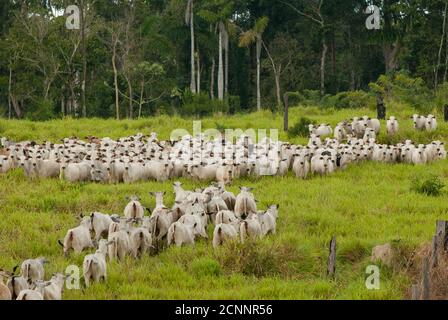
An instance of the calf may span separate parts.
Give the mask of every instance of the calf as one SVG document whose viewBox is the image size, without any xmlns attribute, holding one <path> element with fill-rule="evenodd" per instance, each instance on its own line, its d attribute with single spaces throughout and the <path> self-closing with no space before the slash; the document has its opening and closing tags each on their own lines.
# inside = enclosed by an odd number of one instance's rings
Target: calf
<svg viewBox="0 0 448 320">
<path fill-rule="evenodd" d="M 108 250 L 109 260 L 112 261 L 116 259 L 123 260 L 130 252 L 130 240 L 128 232 L 124 230 L 120 230 L 116 231 L 114 230 L 120 229 L 115 222 L 110 225 L 109 231 L 108 242 Z"/>
<path fill-rule="evenodd" d="M 89 287 L 92 280 L 98 282 L 102 280 L 107 281 L 107 268 L 106 257 L 108 250 L 108 243 L 105 239 L 100 240 L 98 250 L 94 254 L 90 254 L 85 257 L 83 263 L 83 273 L 85 281 L 86 287 Z"/>
<path fill-rule="evenodd" d="M 109 227 L 113 220 L 110 215 L 105 214 L 98 212 L 94 212 L 90 215 L 92 228 L 95 233 L 95 240 L 98 241 L 100 240 L 102 236 L 106 235 L 107 237 L 108 233 Z"/>
<path fill-rule="evenodd" d="M 428 115 L 426 119 L 426 121 L 425 125 L 426 131 L 435 131 L 437 128 L 437 121 L 434 115 Z"/>
<path fill-rule="evenodd" d="M 259 215 L 259 219 L 261 224 L 261 229 L 263 237 L 264 236 L 270 233 L 275 234 L 276 232 L 276 219 L 277 221 L 279 205 L 271 205 L 265 213 Z"/>
<path fill-rule="evenodd" d="M 129 199 L 130 201 L 126 206 L 124 210 L 124 216 L 128 219 L 143 219 L 144 213 L 144 209 L 139 200 L 140 200 L 137 196 L 133 196 L 131 197 L 127 197 L 128 201 Z"/>
<path fill-rule="evenodd" d="M 186 225 L 193 226 L 193 233 L 196 239 L 198 237 L 208 238 L 205 227 L 202 223 L 202 222 L 199 216 L 195 215 L 185 215 L 180 218 L 178 222 Z"/>
<path fill-rule="evenodd" d="M 262 237 L 262 230 L 261 223 L 260 223 L 258 215 L 253 215 L 247 219 L 240 224 L 240 239 L 243 244 L 246 238 L 250 238 L 254 239 Z"/>
<path fill-rule="evenodd" d="M 426 129 L 426 124 L 427 122 L 426 117 L 415 114 L 410 118 L 412 118 L 414 123 L 414 127 L 417 131 L 418 130 L 422 131 Z"/>
<path fill-rule="evenodd" d="M 193 226 L 180 223 L 181 222 L 174 222 L 170 227 L 168 231 L 167 240 L 168 246 L 174 243 L 178 248 L 185 244 L 188 245 L 194 245 L 194 229 L 197 225 L 193 225 Z"/>
<path fill-rule="evenodd" d="M 29 281 L 34 281 L 43 280 L 45 275 L 44 264 L 48 262 L 45 258 L 38 258 L 36 259 L 29 259 L 22 262 L 21 267 L 21 272 L 23 277 Z"/>
<path fill-rule="evenodd" d="M 92 221 L 90 217 L 82 217 L 81 223 L 78 227 L 68 230 L 63 243 L 59 239 L 58 242 L 63 248 L 64 255 L 67 256 L 70 249 L 73 249 L 76 254 L 80 253 L 84 250 L 89 248 L 93 248 L 94 246 L 91 239 L 90 232 L 92 229 Z"/>
<path fill-rule="evenodd" d="M 231 241 L 237 239 L 238 235 L 237 231 L 233 225 L 229 224 L 217 224 L 215 227 L 213 239 L 213 246 L 215 249 L 219 246 L 226 242 Z"/>
<path fill-rule="evenodd" d="M 236 198 L 235 207 L 235 216 L 238 218 L 245 219 L 249 214 L 253 213 L 257 213 L 257 207 L 255 199 L 252 193 L 251 192 L 252 189 L 247 187 L 240 187 L 241 192 L 240 193 Z"/>
<path fill-rule="evenodd" d="M 292 169 L 295 174 L 297 178 L 306 179 L 307 179 L 310 172 L 310 164 L 308 160 L 305 156 L 301 155 L 295 155 L 294 158 L 293 165 Z"/>
<path fill-rule="evenodd" d="M 20 292 L 23 290 L 29 289 L 29 285 L 27 279 L 26 279 L 22 276 L 16 276 L 12 274 L 7 278 L 9 278 L 6 284 L 11 293 L 12 297 L 12 299 L 16 299 Z M 14 270 L 14 272 L 19 267 L 17 266 Z"/>
<path fill-rule="evenodd" d="M 398 122 L 394 116 L 391 116 L 387 122 L 386 127 L 388 136 L 389 135 L 393 135 L 397 134 L 399 130 L 399 126 Z"/>
<path fill-rule="evenodd" d="M 145 253 L 149 251 L 152 246 L 152 237 L 147 228 L 140 227 L 139 228 L 135 228 L 131 229 L 129 237 L 130 239 L 130 247 L 133 258 L 137 258 L 141 256 Z"/>
<path fill-rule="evenodd" d="M 63 287 L 64 287 L 66 277 L 62 274 L 58 273 L 54 275 L 53 276 L 49 282 L 44 288 L 44 295 L 43 293 L 44 300 L 62 300 Z"/>
</svg>

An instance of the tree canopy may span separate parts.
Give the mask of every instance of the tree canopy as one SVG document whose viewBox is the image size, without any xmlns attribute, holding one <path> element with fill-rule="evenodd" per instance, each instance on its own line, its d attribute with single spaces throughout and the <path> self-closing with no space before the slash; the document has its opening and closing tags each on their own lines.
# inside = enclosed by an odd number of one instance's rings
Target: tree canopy
<svg viewBox="0 0 448 320">
<path fill-rule="evenodd" d="M 328 0 L 106 0 L 3 0 L 0 4 L 0 115 L 13 118 L 49 119 L 63 116 L 132 118 L 160 113 L 185 113 L 195 103 L 209 104 L 211 111 L 236 112 L 277 106 L 284 92 L 314 90 L 321 96 L 348 91 L 366 90 L 383 75 L 403 71 L 413 78 L 421 78 L 428 88 L 433 89 L 447 81 L 448 67 L 448 24 L 446 20 L 447 0 L 342 0 L 337 2 Z M 80 29 L 71 30 L 66 28 L 65 8 L 73 3 L 80 8 Z M 380 7 L 381 29 L 368 31 L 365 23 L 368 16 L 365 12 L 369 5 Z"/>
</svg>

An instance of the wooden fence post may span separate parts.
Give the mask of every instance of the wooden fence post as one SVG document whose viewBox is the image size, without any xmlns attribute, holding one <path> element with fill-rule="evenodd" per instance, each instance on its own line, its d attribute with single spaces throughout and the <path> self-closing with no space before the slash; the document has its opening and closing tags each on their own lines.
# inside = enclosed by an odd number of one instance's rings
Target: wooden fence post
<svg viewBox="0 0 448 320">
<path fill-rule="evenodd" d="M 422 276 L 422 300 L 429 300 L 430 298 L 430 277 L 429 258 L 425 257 L 423 261 Z"/>
<path fill-rule="evenodd" d="M 284 100 L 284 131 L 287 132 L 288 132 L 289 128 L 289 94 L 287 93 L 285 93 L 283 98 Z"/>
<path fill-rule="evenodd" d="M 336 238 L 337 237 L 333 236 L 330 242 L 329 251 L 328 263 L 327 270 L 327 275 L 331 277 L 334 277 L 336 268 Z"/>
<path fill-rule="evenodd" d="M 432 244 L 431 261 L 431 267 L 433 268 L 437 267 L 438 263 L 438 243 L 439 243 L 437 235 L 434 235 L 433 238 Z"/>
<path fill-rule="evenodd" d="M 437 221 L 436 229 L 436 233 L 438 244 L 438 250 L 442 250 L 443 252 L 447 251 L 448 239 L 448 221 L 438 220 L 440 221 Z"/>
<path fill-rule="evenodd" d="M 412 298 L 410 299 L 415 300 L 420 300 L 420 294 L 418 285 L 412 285 Z"/>
</svg>

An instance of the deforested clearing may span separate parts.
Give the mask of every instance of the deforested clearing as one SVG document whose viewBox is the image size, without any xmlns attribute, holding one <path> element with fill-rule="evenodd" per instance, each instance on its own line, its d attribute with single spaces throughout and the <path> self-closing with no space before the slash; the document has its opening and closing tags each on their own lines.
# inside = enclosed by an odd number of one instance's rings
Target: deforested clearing
<svg viewBox="0 0 448 320">
<path fill-rule="evenodd" d="M 371 161 L 352 164 L 344 171 L 337 171 L 331 175 L 304 180 L 296 178 L 292 171 L 283 177 L 275 176 L 237 179 L 225 188 L 237 195 L 241 186 L 251 187 L 259 209 L 264 210 L 273 203 L 281 205 L 275 233 L 258 240 L 247 240 L 243 243 L 228 243 L 214 250 L 211 242 L 213 227 L 207 230 L 209 239 L 195 240 L 195 246 L 169 247 L 154 255 L 144 255 L 138 260 L 128 257 L 121 261 L 108 262 L 108 282 L 96 283 L 82 290 L 65 290 L 63 299 L 404 299 L 414 279 L 408 263 L 396 263 L 391 266 L 380 265 L 380 290 L 367 290 L 365 284 L 372 248 L 390 242 L 397 248 L 402 260 L 412 260 L 412 252 L 431 241 L 437 220 L 445 220 L 448 209 L 448 196 L 444 191 L 437 197 L 417 192 L 413 188 L 413 179 L 429 175 L 436 176 L 443 182 L 448 182 L 448 165 L 445 159 L 422 165 L 381 163 Z M 165 191 L 165 204 L 170 207 L 174 204 L 173 180 L 162 182 L 138 182 L 131 184 L 72 183 L 56 179 L 27 179 L 20 168 L 0 175 L 0 268 L 11 270 L 20 262 L 33 257 L 44 257 L 50 262 L 45 266 L 47 274 L 64 271 L 68 265 L 77 265 L 81 269 L 85 254 L 64 256 L 58 242 L 68 230 L 78 225 L 80 213 L 89 214 L 93 212 L 121 213 L 128 202 L 126 196 L 137 195 L 144 207 L 154 209 L 156 200 L 148 192 Z M 77 120 L 66 119 L 43 122 L 13 121 L 0 120 L 0 135 L 15 140 L 56 141 L 71 136 L 85 137 L 89 136 L 118 138 L 140 132 L 147 134 L 157 131 L 160 139 L 168 139 L 172 130 L 182 128 L 192 132 L 194 119 L 162 116 L 131 121 L 120 121 L 95 119 Z M 236 129 L 279 129 L 279 140 L 306 145 L 308 137 L 288 137 L 282 130 L 282 117 L 266 111 L 251 114 L 208 118 L 202 120 L 202 130 L 219 126 Z M 395 116 L 401 126 L 397 135 L 389 137 L 386 132 L 386 121 L 381 121 L 381 131 L 377 138 L 381 143 L 394 144 L 410 139 L 417 144 L 427 144 L 434 140 L 447 141 L 448 127 L 442 120 L 442 114 L 436 114 L 440 120 L 436 131 L 416 131 L 410 118 L 415 112 L 411 109 L 387 110 Z M 366 109 L 347 109 L 340 111 L 301 107 L 290 109 L 290 124 L 296 123 L 301 116 L 335 127 L 341 121 L 365 114 L 374 116 L 374 111 Z M 329 241 L 334 235 L 337 239 L 336 274 L 333 280 L 326 276 Z M 185 191 L 208 187 L 207 183 L 181 178 Z M 86 253 L 95 253 L 94 248 Z"/>
</svg>

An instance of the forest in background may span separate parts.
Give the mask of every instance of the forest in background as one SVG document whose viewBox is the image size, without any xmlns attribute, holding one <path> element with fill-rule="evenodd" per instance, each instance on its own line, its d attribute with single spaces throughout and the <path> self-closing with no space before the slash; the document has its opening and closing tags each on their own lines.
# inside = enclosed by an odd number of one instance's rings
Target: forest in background
<svg viewBox="0 0 448 320">
<path fill-rule="evenodd" d="M 292 92 L 296 103 L 345 108 L 365 107 L 375 103 L 375 95 L 380 93 L 388 100 L 400 100 L 426 112 L 447 102 L 448 94 L 447 76 L 448 63 L 447 0 L 339 0 L 129 0 L 1 0 L 0 5 L 0 115 L 7 118 L 23 118 L 38 120 L 66 117 L 134 118 L 159 114 L 173 114 L 203 116 L 218 112 L 233 113 L 267 108 L 279 110 L 284 92 Z M 381 30 L 366 29 L 366 9 L 370 4 L 380 7 Z M 70 5 L 77 5 L 80 10 L 80 29 L 67 30 L 64 11 Z"/>
</svg>

